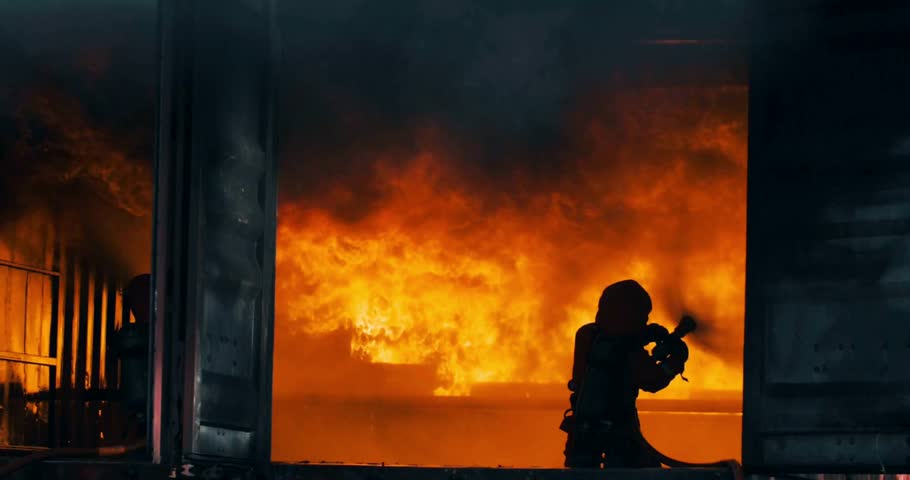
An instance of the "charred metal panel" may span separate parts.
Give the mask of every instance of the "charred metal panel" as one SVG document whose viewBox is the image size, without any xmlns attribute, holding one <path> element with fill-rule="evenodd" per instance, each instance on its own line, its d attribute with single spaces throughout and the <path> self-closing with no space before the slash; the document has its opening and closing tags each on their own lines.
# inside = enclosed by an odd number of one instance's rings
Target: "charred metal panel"
<svg viewBox="0 0 910 480">
<path fill-rule="evenodd" d="M 156 207 L 155 284 L 155 375 L 153 381 L 153 448 L 156 459 L 167 463 L 202 462 L 251 464 L 269 461 L 276 190 L 276 164 L 272 144 L 272 102 L 275 82 L 276 50 L 272 0 L 186 1 L 169 0 L 161 3 L 162 81 L 160 96 Z"/>
<path fill-rule="evenodd" d="M 750 81 L 748 232 L 743 459 L 746 466 L 758 470 L 834 472 L 853 471 L 881 472 L 910 469 L 910 290 L 910 134 L 910 63 L 906 62 L 910 24 L 910 5 L 900 2 L 755 0 L 750 3 L 753 36 Z"/>
</svg>

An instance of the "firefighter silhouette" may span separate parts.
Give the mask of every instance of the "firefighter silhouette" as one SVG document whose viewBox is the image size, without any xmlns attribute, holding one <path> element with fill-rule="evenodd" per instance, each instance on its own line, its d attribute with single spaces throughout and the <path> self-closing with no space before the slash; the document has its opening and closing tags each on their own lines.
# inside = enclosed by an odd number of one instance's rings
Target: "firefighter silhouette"
<svg viewBox="0 0 910 480">
<path fill-rule="evenodd" d="M 656 392 L 666 388 L 676 376 L 683 373 L 689 350 L 681 338 L 686 332 L 681 330 L 694 329 L 694 321 L 685 319 L 672 335 L 660 325 L 647 323 L 652 306 L 649 294 L 635 280 L 624 280 L 608 286 L 601 295 L 595 321 L 581 327 L 576 334 L 572 378 L 569 383 L 571 407 L 564 415 L 560 428 L 568 434 L 565 450 L 565 466 L 571 468 L 619 467 L 624 468 L 660 467 L 660 455 L 647 444 L 641 433 L 636 403 L 639 391 Z M 658 344 L 649 354 L 645 347 L 651 343 Z"/>
<path fill-rule="evenodd" d="M 146 407 L 148 398 L 149 376 L 149 332 L 151 312 L 151 278 L 149 274 L 143 274 L 130 279 L 123 291 L 123 300 L 135 320 L 135 323 L 124 323 L 112 339 L 113 353 L 117 356 L 120 366 L 119 390 L 121 403 L 129 419 L 124 424 L 126 438 L 138 440 L 144 438 L 146 422 Z"/>
</svg>

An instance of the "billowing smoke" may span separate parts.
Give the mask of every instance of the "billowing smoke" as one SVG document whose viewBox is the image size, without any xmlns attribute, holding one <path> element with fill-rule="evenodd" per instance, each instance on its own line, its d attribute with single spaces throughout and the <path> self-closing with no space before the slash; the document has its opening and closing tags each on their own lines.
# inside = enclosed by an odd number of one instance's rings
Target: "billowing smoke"
<svg viewBox="0 0 910 480">
<path fill-rule="evenodd" d="M 150 259 L 154 109 L 154 9 L 149 5 L 137 5 L 113 10 L 90 4 L 50 6 L 37 2 L 33 5 L 4 5 L 0 33 L 0 69 L 5 73 L 0 84 L 0 157 L 4 169 L 0 179 L 0 227 L 5 242 L 15 244 L 16 250 L 41 249 L 44 238 L 32 237 L 23 224 L 46 223 L 52 225 L 62 248 L 80 257 L 93 258 L 123 279 L 147 270 Z"/>
</svg>

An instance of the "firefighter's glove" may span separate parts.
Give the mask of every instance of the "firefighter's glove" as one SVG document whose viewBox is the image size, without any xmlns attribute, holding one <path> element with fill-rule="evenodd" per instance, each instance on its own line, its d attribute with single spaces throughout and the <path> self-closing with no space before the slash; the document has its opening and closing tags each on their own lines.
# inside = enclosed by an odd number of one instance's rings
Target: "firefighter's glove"
<svg viewBox="0 0 910 480">
<path fill-rule="evenodd" d="M 669 336 L 669 331 L 664 327 L 658 324 L 647 324 L 645 327 L 645 332 L 643 338 L 643 342 L 645 346 L 651 343 L 656 343 L 661 341 L 665 339 Z"/>
<path fill-rule="evenodd" d="M 674 336 L 668 336 L 665 341 L 669 354 L 670 358 L 680 361 L 684 363 L 688 360 L 689 352 L 687 345 L 681 338 Z"/>
</svg>

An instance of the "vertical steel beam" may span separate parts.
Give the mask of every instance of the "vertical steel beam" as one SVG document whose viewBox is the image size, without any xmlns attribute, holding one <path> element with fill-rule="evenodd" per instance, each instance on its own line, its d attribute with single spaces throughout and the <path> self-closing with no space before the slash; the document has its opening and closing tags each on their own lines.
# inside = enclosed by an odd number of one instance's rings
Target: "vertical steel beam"
<svg viewBox="0 0 910 480">
<path fill-rule="evenodd" d="M 162 0 L 160 7 L 160 91 L 157 136 L 155 235 L 153 273 L 153 331 L 150 432 L 153 460 L 174 465 L 187 462 L 266 466 L 270 462 L 271 387 L 277 168 L 273 137 L 273 106 L 276 87 L 277 47 L 273 0 Z"/>
</svg>

